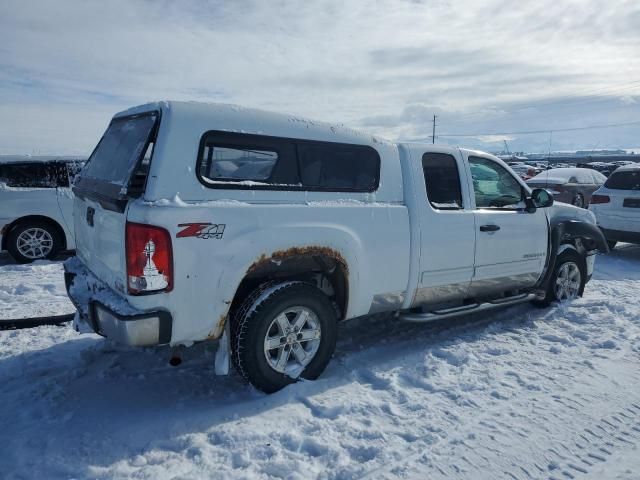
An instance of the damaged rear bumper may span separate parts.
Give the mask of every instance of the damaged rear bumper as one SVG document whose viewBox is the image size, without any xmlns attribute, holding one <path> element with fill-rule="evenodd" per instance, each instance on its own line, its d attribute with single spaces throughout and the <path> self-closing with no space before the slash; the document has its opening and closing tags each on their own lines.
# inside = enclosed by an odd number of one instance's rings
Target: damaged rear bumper
<svg viewBox="0 0 640 480">
<path fill-rule="evenodd" d="M 162 310 L 140 311 L 129 305 L 124 299 L 95 277 L 75 256 L 64 263 L 65 286 L 69 297 L 78 310 L 76 320 L 88 325 L 95 333 L 121 344 L 133 346 L 150 346 L 170 343 L 172 331 L 172 317 L 168 311 Z"/>
</svg>

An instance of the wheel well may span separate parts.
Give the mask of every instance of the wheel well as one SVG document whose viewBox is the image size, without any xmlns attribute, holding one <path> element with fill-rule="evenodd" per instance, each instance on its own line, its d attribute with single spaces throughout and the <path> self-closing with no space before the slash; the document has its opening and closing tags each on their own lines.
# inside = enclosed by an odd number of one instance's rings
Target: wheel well
<svg viewBox="0 0 640 480">
<path fill-rule="evenodd" d="M 64 230 L 59 223 L 49 217 L 37 215 L 31 215 L 27 216 L 21 217 L 6 226 L 2 238 L 2 250 L 6 250 L 8 235 L 13 229 L 21 225 L 38 222 L 46 223 L 56 230 L 62 242 L 61 249 L 64 250 L 67 248 L 67 239 Z"/>
<path fill-rule="evenodd" d="M 332 300 L 339 320 L 344 319 L 348 304 L 348 267 L 342 256 L 334 250 L 324 247 L 301 247 L 275 252 L 269 256 L 263 255 L 251 265 L 242 281 L 238 287 L 231 305 L 230 311 L 237 309 L 246 297 L 260 285 L 268 281 L 289 281 L 294 280 L 307 282 L 316 286 Z"/>
</svg>

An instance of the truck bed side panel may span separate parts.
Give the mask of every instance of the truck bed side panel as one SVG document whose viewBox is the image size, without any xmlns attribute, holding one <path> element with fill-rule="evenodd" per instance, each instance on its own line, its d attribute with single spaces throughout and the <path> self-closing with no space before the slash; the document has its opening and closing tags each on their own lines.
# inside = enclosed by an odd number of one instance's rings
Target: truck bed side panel
<svg viewBox="0 0 640 480">
<path fill-rule="evenodd" d="M 173 343 L 216 337 L 221 334 L 229 307 L 238 286 L 253 264 L 275 253 L 298 247 L 326 247 L 338 252 L 347 263 L 349 297 L 346 318 L 364 315 L 380 309 L 392 310 L 400 307 L 406 289 L 410 260 L 408 210 L 403 204 L 343 202 L 314 202 L 309 204 L 279 205 L 217 201 L 204 204 L 149 206 L 141 202 L 131 206 L 128 213 L 129 221 L 159 225 L 170 231 L 174 247 L 174 289 L 171 293 L 127 298 L 132 305 L 140 309 L 162 307 L 171 311 L 174 318 Z M 176 237 L 185 227 L 177 226 L 199 222 L 216 226 L 208 232 L 217 233 L 204 239 L 197 236 Z"/>
</svg>

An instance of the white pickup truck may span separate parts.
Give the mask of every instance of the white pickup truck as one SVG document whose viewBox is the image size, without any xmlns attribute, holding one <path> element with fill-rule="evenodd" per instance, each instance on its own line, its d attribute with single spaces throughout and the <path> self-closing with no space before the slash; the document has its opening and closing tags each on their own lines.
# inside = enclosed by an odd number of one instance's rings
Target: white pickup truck
<svg viewBox="0 0 640 480">
<path fill-rule="evenodd" d="M 333 354 L 338 321 L 380 312 L 394 312 L 403 320 L 425 322 L 528 301 L 544 304 L 578 297 L 592 274 L 596 251 L 608 251 L 606 242 L 590 211 L 556 203 L 545 189 L 532 190 L 502 161 L 487 153 L 427 144 L 395 144 L 344 127 L 235 106 L 161 101 L 117 113 L 75 184 L 74 214 L 77 256 L 65 262 L 67 289 L 78 310 L 75 323 L 78 330 L 90 330 L 123 344 L 144 346 L 160 344 L 183 345 L 210 339 L 220 339 L 215 371 L 225 373 L 231 356 L 238 371 L 257 388 L 271 393 L 300 377 L 312 379 L 321 374 Z"/>
</svg>

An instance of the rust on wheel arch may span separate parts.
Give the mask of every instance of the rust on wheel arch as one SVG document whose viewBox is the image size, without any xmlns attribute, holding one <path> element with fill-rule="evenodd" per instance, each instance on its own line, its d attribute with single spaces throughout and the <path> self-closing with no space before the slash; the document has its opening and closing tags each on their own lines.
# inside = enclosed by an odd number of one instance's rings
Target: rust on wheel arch
<svg viewBox="0 0 640 480">
<path fill-rule="evenodd" d="M 326 270 L 333 274 L 337 264 L 344 274 L 344 289 L 343 298 L 337 298 L 343 309 L 342 315 L 345 315 L 348 301 L 348 276 L 349 272 L 348 265 L 341 253 L 331 248 L 322 246 L 305 246 L 303 247 L 292 247 L 287 249 L 275 251 L 270 255 L 262 254 L 251 264 L 246 273 L 245 278 L 256 278 L 269 275 L 277 271 L 284 261 L 289 261 L 300 267 L 300 272 L 305 272 L 310 268 Z M 207 339 L 219 339 L 234 305 L 231 301 L 224 301 L 230 308 L 218 318 L 213 329 Z M 336 265 L 328 265 L 325 259 L 331 260 Z M 291 264 L 284 268 L 291 268 Z M 339 289 L 340 285 L 334 285 Z"/>
<path fill-rule="evenodd" d="M 317 257 L 326 257 L 334 260 L 342 266 L 346 275 L 348 275 L 348 266 L 341 253 L 329 247 L 317 246 L 306 246 L 304 247 L 293 247 L 283 250 L 279 250 L 274 252 L 269 256 L 263 253 L 247 270 L 247 275 L 250 275 L 265 268 L 270 268 L 272 264 L 287 259 L 292 259 L 296 257 L 312 258 Z"/>
<path fill-rule="evenodd" d="M 342 311 L 342 315 L 346 315 L 349 287 L 348 283 L 349 271 L 348 264 L 340 252 L 328 246 L 308 246 L 294 247 L 275 251 L 269 255 L 265 254 L 260 255 L 251 265 L 246 272 L 245 279 L 269 277 L 277 278 L 279 273 L 284 272 L 288 274 L 302 274 L 312 271 L 323 271 L 327 273 L 336 291 L 336 300 Z"/>
</svg>

